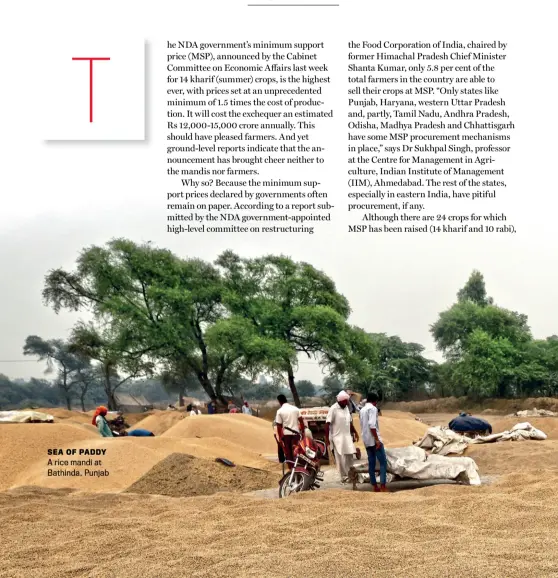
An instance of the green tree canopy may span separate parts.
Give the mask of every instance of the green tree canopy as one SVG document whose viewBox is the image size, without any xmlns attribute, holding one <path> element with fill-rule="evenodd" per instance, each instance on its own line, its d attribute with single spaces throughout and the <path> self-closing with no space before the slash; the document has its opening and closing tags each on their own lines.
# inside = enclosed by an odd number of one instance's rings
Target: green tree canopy
<svg viewBox="0 0 558 578">
<path fill-rule="evenodd" d="M 276 346 L 272 370 L 284 372 L 295 403 L 301 405 L 295 382 L 296 355 L 302 354 L 326 364 L 338 362 L 346 345 L 343 340 L 347 332 L 347 320 L 350 310 L 347 300 L 336 289 L 334 282 L 325 274 L 307 263 L 294 261 L 286 256 L 268 256 L 252 259 L 244 259 L 229 250 L 220 256 L 216 263 L 223 271 L 224 283 L 223 301 L 234 315 L 249 321 L 259 336 L 273 340 Z M 284 347 L 282 354 L 279 344 Z"/>
<path fill-rule="evenodd" d="M 72 351 L 69 345 L 66 341 L 59 339 L 46 340 L 36 335 L 31 335 L 26 338 L 23 350 L 24 355 L 37 357 L 39 361 L 46 361 L 47 365 L 45 373 L 50 373 L 57 370 L 56 384 L 64 397 L 68 411 L 72 409 L 72 398 L 75 392 L 76 381 L 74 379 L 78 371 L 85 369 L 88 364 L 83 358 Z"/>
<path fill-rule="evenodd" d="M 469 301 L 481 306 L 493 304 L 493 299 L 487 296 L 487 294 L 484 277 L 478 270 L 474 270 L 468 280 L 464 287 L 460 289 L 457 295 L 458 302 L 464 302 Z"/>
</svg>

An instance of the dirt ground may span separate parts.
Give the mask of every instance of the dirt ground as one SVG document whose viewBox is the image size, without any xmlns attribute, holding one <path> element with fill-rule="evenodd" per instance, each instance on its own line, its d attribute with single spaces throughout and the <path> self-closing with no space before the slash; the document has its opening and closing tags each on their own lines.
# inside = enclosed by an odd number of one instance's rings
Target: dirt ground
<svg viewBox="0 0 558 578">
<path fill-rule="evenodd" d="M 383 494 L 345 489 L 323 490 L 280 500 L 228 493 L 182 498 L 146 494 L 88 492 L 23 486 L 0 493 L 0 518 L 9 532 L 1 532 L 0 571 L 2 578 L 35 578 L 82 577 L 92 578 L 243 577 L 281 577 L 330 578 L 359 576 L 421 578 L 549 577 L 558 575 L 558 417 L 528 420 L 550 436 L 546 441 L 505 442 L 471 447 L 466 454 L 476 460 L 481 475 L 492 481 L 479 487 L 443 485 Z M 414 435 L 416 424 L 401 415 L 401 439 Z M 506 418 L 490 418 L 496 432 L 515 422 Z M 448 416 L 437 416 L 446 424 Z"/>
</svg>

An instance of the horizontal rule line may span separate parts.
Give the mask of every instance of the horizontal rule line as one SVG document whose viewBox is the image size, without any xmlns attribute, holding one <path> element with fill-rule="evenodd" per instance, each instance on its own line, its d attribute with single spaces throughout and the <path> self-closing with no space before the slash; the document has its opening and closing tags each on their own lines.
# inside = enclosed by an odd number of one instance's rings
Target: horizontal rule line
<svg viewBox="0 0 558 578">
<path fill-rule="evenodd" d="M 286 7 L 291 6 L 316 7 L 320 7 L 339 6 L 339 4 L 249 4 L 246 6 L 269 6 Z"/>
</svg>

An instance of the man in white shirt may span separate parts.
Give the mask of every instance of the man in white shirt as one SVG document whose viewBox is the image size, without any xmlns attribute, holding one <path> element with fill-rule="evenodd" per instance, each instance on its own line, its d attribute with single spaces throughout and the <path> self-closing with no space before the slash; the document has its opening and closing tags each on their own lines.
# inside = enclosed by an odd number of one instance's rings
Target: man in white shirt
<svg viewBox="0 0 558 578">
<path fill-rule="evenodd" d="M 246 415 L 252 415 L 252 410 L 249 406 L 249 405 L 247 401 L 244 401 L 244 403 L 242 407 L 242 413 Z"/>
<path fill-rule="evenodd" d="M 280 407 L 276 415 L 275 422 L 277 429 L 277 435 L 282 444 L 287 464 L 290 470 L 293 468 L 294 462 L 293 450 L 300 438 L 297 434 L 298 431 L 304 437 L 304 424 L 299 408 L 288 403 L 285 395 L 281 394 L 277 397 Z"/>
<path fill-rule="evenodd" d="M 344 390 L 337 395 L 337 402 L 330 408 L 326 420 L 325 434 L 327 447 L 333 449 L 335 461 L 343 484 L 348 481 L 348 474 L 353 462 L 353 456 L 357 452 L 353 442 L 357 442 L 359 438 L 352 422 L 352 415 L 349 409 L 349 404 L 350 396 Z"/>
<path fill-rule="evenodd" d="M 373 486 L 375 492 L 381 491 L 387 492 L 386 484 L 387 470 L 387 460 L 383 443 L 379 430 L 378 410 L 377 406 L 378 396 L 373 392 L 367 394 L 367 402 L 360 412 L 360 418 L 362 439 L 367 451 L 369 468 L 370 482 Z M 380 488 L 377 484 L 375 473 L 376 460 L 378 460 L 380 467 Z"/>
</svg>

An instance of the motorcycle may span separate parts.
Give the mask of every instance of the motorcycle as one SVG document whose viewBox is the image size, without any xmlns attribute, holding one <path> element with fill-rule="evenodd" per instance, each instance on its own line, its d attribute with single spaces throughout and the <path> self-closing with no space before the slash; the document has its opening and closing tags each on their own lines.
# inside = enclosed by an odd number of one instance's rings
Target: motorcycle
<svg viewBox="0 0 558 578">
<path fill-rule="evenodd" d="M 323 473 L 320 468 L 320 462 L 326 454 L 326 443 L 307 436 L 303 436 L 297 432 L 293 432 L 298 434 L 299 440 L 293 451 L 294 462 L 290 462 L 293 466 L 290 472 L 286 473 L 279 482 L 279 497 L 282 498 L 294 493 L 316 489 L 320 487 L 320 482 L 323 481 Z"/>
</svg>

